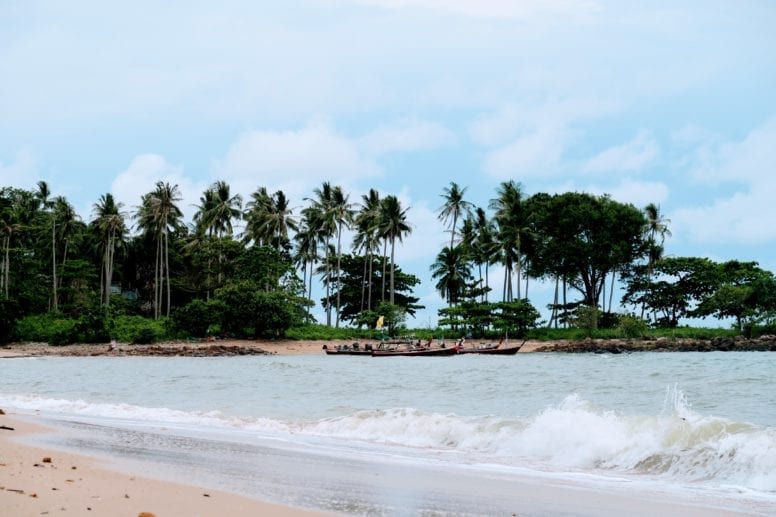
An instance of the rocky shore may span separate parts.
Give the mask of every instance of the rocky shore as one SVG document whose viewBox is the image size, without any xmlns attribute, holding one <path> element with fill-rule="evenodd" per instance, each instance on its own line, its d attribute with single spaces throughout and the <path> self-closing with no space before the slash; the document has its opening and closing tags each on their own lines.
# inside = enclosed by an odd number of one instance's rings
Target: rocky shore
<svg viewBox="0 0 776 517">
<path fill-rule="evenodd" d="M 576 341 L 554 342 L 532 348 L 534 352 L 598 353 L 608 353 L 617 354 L 627 352 L 700 352 L 723 351 L 776 351 L 776 335 L 766 335 L 756 338 L 746 338 L 742 336 L 730 337 L 718 337 L 706 340 L 702 339 L 680 339 L 660 338 L 647 340 L 631 339 L 587 339 Z"/>
</svg>

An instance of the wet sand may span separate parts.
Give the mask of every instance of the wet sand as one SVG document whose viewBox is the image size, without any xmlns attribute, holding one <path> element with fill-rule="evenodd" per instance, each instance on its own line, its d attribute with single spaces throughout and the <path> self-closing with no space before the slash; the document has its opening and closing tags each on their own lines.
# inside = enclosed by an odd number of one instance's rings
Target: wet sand
<svg viewBox="0 0 776 517">
<path fill-rule="evenodd" d="M 5 415 L 0 415 L 0 426 L 10 427 L 14 430 L 0 429 L 0 514 L 19 517 L 46 515 L 88 516 L 167 517 L 262 515 L 276 515 L 282 517 L 299 517 L 325 514 L 260 501 L 250 498 L 214 490 L 153 479 L 120 472 L 90 457 L 22 445 L 17 439 L 21 436 L 46 431 L 44 427 Z"/>
</svg>

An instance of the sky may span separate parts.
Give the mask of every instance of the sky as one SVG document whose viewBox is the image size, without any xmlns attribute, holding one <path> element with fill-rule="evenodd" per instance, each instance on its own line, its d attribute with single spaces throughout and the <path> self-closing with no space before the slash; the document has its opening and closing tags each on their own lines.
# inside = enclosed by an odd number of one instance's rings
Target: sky
<svg viewBox="0 0 776 517">
<path fill-rule="evenodd" d="M 753 260 L 776 272 L 776 3 L 769 1 L 441 0 L 338 0 L 182 2 L 0 1 L 0 185 L 33 189 L 38 179 L 47 181 L 54 195 L 65 195 L 85 221 L 92 219 L 92 205 L 103 193 L 112 192 L 130 211 L 158 179 L 177 184 L 185 197 L 180 206 L 189 219 L 202 192 L 216 180 L 225 180 L 246 198 L 260 186 L 284 191 L 298 208 L 324 180 L 343 187 L 355 203 L 371 188 L 401 198 L 414 231 L 396 251 L 398 265 L 422 279 L 415 293 L 427 307 L 410 326 L 433 326 L 442 303 L 428 269 L 449 235 L 437 217 L 442 191 L 452 180 L 467 188 L 466 199 L 485 208 L 501 181 L 519 181 L 527 194 L 575 191 L 604 194 L 639 207 L 654 201 L 670 221 L 665 255 Z M 528 295 L 540 309 L 549 301 L 551 286 L 535 283 Z"/>
</svg>

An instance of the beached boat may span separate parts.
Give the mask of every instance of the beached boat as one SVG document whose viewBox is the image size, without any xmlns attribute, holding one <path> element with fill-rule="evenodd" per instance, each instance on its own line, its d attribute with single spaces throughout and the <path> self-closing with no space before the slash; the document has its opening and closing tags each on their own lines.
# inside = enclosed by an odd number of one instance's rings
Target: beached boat
<svg viewBox="0 0 776 517">
<path fill-rule="evenodd" d="M 392 349 L 388 348 L 382 349 L 375 349 L 371 352 L 373 357 L 404 356 L 445 356 L 454 355 L 458 352 L 455 347 L 447 348 L 410 347 L 398 347 Z"/>
<path fill-rule="evenodd" d="M 338 345 L 334 347 L 330 347 L 326 344 L 323 345 L 323 349 L 326 355 L 353 355 L 372 356 L 372 345 L 368 344 L 362 346 L 358 343 L 353 343 L 350 345 L 346 344 Z"/>
<path fill-rule="evenodd" d="M 498 355 L 513 355 L 517 353 L 522 346 L 522 344 L 515 346 L 502 346 L 503 343 L 497 343 L 483 344 L 468 348 L 460 344 L 456 347 L 459 354 L 475 354 Z"/>
</svg>

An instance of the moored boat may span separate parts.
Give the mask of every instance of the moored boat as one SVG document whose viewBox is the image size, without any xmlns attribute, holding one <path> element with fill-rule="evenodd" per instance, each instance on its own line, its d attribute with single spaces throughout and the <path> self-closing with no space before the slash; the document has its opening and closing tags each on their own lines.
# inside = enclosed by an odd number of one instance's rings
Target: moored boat
<svg viewBox="0 0 776 517">
<path fill-rule="evenodd" d="M 359 343 L 355 342 L 350 345 L 346 344 L 338 345 L 332 348 L 325 344 L 323 345 L 323 349 L 326 355 L 353 355 L 372 356 L 372 344 L 367 344 L 362 347 Z"/>
<path fill-rule="evenodd" d="M 502 342 L 494 343 L 478 345 L 470 348 L 464 347 L 461 342 L 456 346 L 458 354 L 474 354 L 497 355 L 513 355 L 517 353 L 522 346 L 522 344 L 515 346 L 502 346 Z"/>
<path fill-rule="evenodd" d="M 375 349 L 371 352 L 373 357 L 402 356 L 444 356 L 455 355 L 457 352 L 456 348 L 436 348 L 414 347 L 402 347 L 404 348 L 386 349 Z"/>
</svg>

